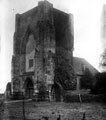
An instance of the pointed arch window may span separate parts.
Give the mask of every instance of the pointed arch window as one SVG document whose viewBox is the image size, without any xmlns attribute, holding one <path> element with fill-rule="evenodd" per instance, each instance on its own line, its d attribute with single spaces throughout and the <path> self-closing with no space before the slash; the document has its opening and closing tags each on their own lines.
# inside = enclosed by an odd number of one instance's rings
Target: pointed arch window
<svg viewBox="0 0 106 120">
<path fill-rule="evenodd" d="M 29 59 L 29 68 L 33 67 L 33 59 Z"/>
</svg>

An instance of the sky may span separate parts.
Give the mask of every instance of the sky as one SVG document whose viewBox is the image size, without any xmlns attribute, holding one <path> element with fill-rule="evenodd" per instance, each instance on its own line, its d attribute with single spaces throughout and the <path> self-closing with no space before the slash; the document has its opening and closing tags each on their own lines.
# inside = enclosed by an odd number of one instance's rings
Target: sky
<svg viewBox="0 0 106 120">
<path fill-rule="evenodd" d="M 47 0 L 52 3 L 53 3 L 54 8 L 56 8 L 62 11 L 73 14 L 74 18 L 74 56 L 80 57 L 84 58 L 96 68 L 99 70 L 100 70 L 99 65 L 100 60 L 100 56 L 102 53 L 106 45 L 106 43 L 104 39 L 101 34 L 102 28 L 103 14 L 103 5 L 106 4 L 106 0 Z M 37 6 L 39 0 L 0 0 L 0 16 L 1 14 L 0 21 L 0 92 L 4 92 L 6 87 L 7 82 L 11 81 L 11 62 L 13 51 L 13 37 L 15 29 L 15 14 L 20 13 L 20 14 L 25 12 Z"/>
</svg>

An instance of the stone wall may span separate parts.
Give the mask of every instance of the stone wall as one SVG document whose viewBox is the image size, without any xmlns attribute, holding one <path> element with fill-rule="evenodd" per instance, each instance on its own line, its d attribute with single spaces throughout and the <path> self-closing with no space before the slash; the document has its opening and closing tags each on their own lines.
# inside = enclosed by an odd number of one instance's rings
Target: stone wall
<svg viewBox="0 0 106 120">
<path fill-rule="evenodd" d="M 14 80 L 19 79 L 22 83 L 19 85 L 21 89 L 22 88 L 22 84 L 24 84 L 26 78 L 30 71 L 34 73 L 33 78 L 34 86 L 34 88 L 37 83 L 37 81 L 41 81 L 49 85 L 50 84 L 54 84 L 54 81 L 59 81 L 63 87 L 64 89 L 64 85 L 60 82 L 62 81 L 56 79 L 60 77 L 58 77 L 55 69 L 58 69 L 58 66 L 61 66 L 61 64 L 67 63 L 67 65 L 65 64 L 62 69 L 68 74 L 68 82 L 71 82 L 72 86 L 76 86 L 75 85 L 74 73 L 72 65 L 73 49 L 73 39 L 74 41 L 73 32 L 72 19 L 73 19 L 72 15 L 65 13 L 54 8 L 52 4 L 51 4 L 47 1 L 39 1 L 38 6 L 22 14 L 17 14 L 16 17 L 16 23 L 14 37 L 14 51 L 12 63 L 12 85 L 14 82 Z M 33 59 L 33 66 L 31 69 L 27 68 L 29 67 L 29 59 Z M 67 79 L 65 74 L 63 74 L 63 78 Z M 70 85 L 69 87 L 68 85 L 68 89 L 71 89 Z M 58 61 L 65 61 L 63 62 L 56 62 Z M 68 69 L 66 66 L 68 66 L 69 65 Z"/>
</svg>

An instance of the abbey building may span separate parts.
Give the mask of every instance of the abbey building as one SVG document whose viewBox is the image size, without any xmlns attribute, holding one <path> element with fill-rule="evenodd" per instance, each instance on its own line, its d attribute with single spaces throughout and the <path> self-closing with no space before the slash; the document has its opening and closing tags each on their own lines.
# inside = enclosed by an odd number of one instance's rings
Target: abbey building
<svg viewBox="0 0 106 120">
<path fill-rule="evenodd" d="M 12 82 L 11 80 L 12 93 L 23 93 L 27 99 L 36 96 L 41 88 L 48 92 L 50 99 L 60 101 L 62 96 L 64 92 L 62 91 L 73 90 L 76 88 L 76 81 L 73 66 L 73 47 L 74 43 L 73 22 L 73 15 L 61 11 L 54 8 L 52 4 L 47 1 L 39 1 L 38 6 L 22 14 L 17 14 L 16 16 L 15 27 L 13 50 L 12 65 Z"/>
</svg>

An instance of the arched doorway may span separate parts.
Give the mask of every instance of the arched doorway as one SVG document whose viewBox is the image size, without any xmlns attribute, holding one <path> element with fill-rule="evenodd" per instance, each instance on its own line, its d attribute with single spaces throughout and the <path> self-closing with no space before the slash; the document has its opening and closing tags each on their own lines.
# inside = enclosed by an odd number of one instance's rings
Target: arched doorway
<svg viewBox="0 0 106 120">
<path fill-rule="evenodd" d="M 33 96 L 34 88 L 32 80 L 29 78 L 27 78 L 25 82 L 25 97 L 28 98 L 32 98 Z"/>
<path fill-rule="evenodd" d="M 59 85 L 55 83 L 52 87 L 51 93 L 52 91 L 52 97 L 54 101 L 59 102 L 61 101 L 62 94 L 62 90 Z"/>
</svg>

